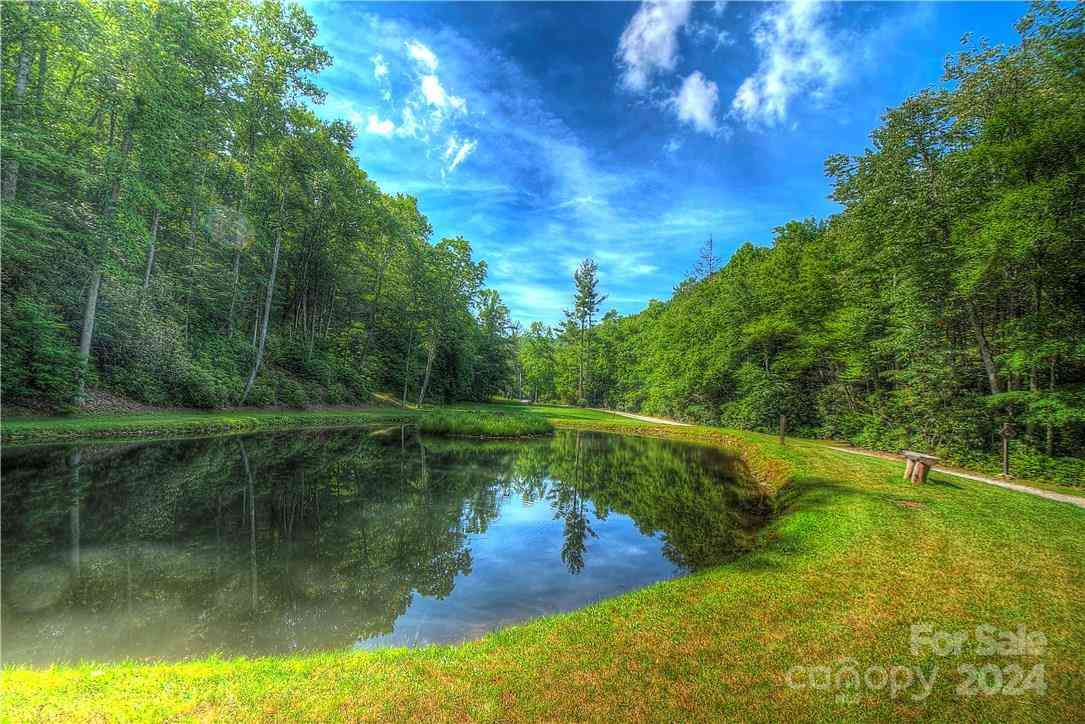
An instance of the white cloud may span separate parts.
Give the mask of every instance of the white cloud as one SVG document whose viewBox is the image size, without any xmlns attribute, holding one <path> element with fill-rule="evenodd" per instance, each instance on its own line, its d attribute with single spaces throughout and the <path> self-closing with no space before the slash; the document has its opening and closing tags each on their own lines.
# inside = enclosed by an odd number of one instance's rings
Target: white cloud
<svg viewBox="0 0 1085 724">
<path fill-rule="evenodd" d="M 477 147 L 477 140 L 472 139 L 464 142 L 460 147 L 452 161 L 448 169 L 450 172 L 456 169 Z"/>
<path fill-rule="evenodd" d="M 427 68 L 432 72 L 436 70 L 438 66 L 438 60 L 435 54 L 428 47 L 416 40 L 412 39 L 405 44 L 410 57 L 417 61 Z"/>
<path fill-rule="evenodd" d="M 391 135 L 396 129 L 395 125 L 390 119 L 380 120 L 376 114 L 369 114 L 365 132 L 372 134 L 380 135 L 386 137 Z"/>
<path fill-rule="evenodd" d="M 433 75 L 426 75 L 422 77 L 421 86 L 422 93 L 430 104 L 439 107 L 444 107 L 447 102 L 446 94 L 437 76 Z"/>
<path fill-rule="evenodd" d="M 750 126 L 778 124 L 786 120 L 790 101 L 796 94 L 819 96 L 836 86 L 842 80 L 844 61 L 836 50 L 841 45 L 828 37 L 825 19 L 825 5 L 813 0 L 799 0 L 785 4 L 773 6 L 754 23 L 753 40 L 761 55 L 757 71 L 742 82 L 731 103 L 732 112 Z"/>
<path fill-rule="evenodd" d="M 686 31 L 695 43 L 706 45 L 711 42 L 713 54 L 722 47 L 733 45 L 735 41 L 731 33 L 708 22 L 691 22 L 686 27 Z"/>
<path fill-rule="evenodd" d="M 671 137 L 668 141 L 664 146 L 664 150 L 668 153 L 673 154 L 677 152 L 681 148 L 683 144 L 681 140 L 675 137 Z"/>
<path fill-rule="evenodd" d="M 718 88 L 716 83 L 706 79 L 700 71 L 693 71 L 683 82 L 678 92 L 670 101 L 680 120 L 693 126 L 696 130 L 706 133 L 714 133 L 718 127 L 715 115 L 718 102 Z"/>
<path fill-rule="evenodd" d="M 442 176 L 449 174 L 457 168 L 477 147 L 477 139 L 466 139 L 461 143 L 454 134 L 448 138 L 442 158 L 446 162 L 442 172 Z"/>
<path fill-rule="evenodd" d="M 727 4 L 726 0 L 714 0 L 712 7 L 712 12 L 717 16 L 722 16 L 725 10 Z"/>
<path fill-rule="evenodd" d="M 551 210 L 572 208 L 577 209 L 587 209 L 602 206 L 603 202 L 598 199 L 594 196 L 590 194 L 577 196 L 554 205 Z"/>
<path fill-rule="evenodd" d="M 458 111 L 462 112 L 466 112 L 466 101 L 464 98 L 447 94 L 439 79 L 436 75 L 424 75 L 421 81 L 421 90 L 423 95 L 430 104 L 438 108 L 442 108 L 449 106 Z"/>
<path fill-rule="evenodd" d="M 661 71 L 674 71 L 678 55 L 678 31 L 686 24 L 693 4 L 687 0 L 671 1 L 645 0 L 638 9 L 622 33 L 617 52 L 619 63 L 623 66 L 622 83 L 627 89 L 640 92 L 647 89 L 653 75 Z"/>
<path fill-rule="evenodd" d="M 375 78 L 380 79 L 386 77 L 388 74 L 388 68 L 381 54 L 377 52 L 371 59 L 374 68 L 373 72 Z"/>
</svg>

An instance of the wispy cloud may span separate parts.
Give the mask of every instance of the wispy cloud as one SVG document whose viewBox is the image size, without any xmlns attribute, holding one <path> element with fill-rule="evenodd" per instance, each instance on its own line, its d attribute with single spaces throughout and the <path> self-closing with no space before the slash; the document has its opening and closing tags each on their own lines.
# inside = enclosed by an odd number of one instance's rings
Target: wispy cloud
<svg viewBox="0 0 1085 724">
<path fill-rule="evenodd" d="M 374 77 L 379 79 L 388 76 L 388 67 L 384 61 L 383 57 L 380 53 L 376 53 L 371 58 L 374 68 Z"/>
<path fill-rule="evenodd" d="M 661 72 L 670 72 L 674 70 L 678 59 L 678 33 L 689 19 L 692 3 L 686 0 L 677 0 L 673 2 L 648 0 L 642 3 L 624 30 L 620 38 L 617 53 L 618 61 L 623 68 L 622 83 L 627 89 L 638 92 L 646 90 L 655 75 Z"/>
<path fill-rule="evenodd" d="M 464 160 L 473 153 L 477 146 L 477 140 L 473 139 L 468 139 L 461 142 L 455 136 L 451 136 L 448 140 L 445 150 L 442 157 L 445 162 L 445 166 L 443 171 L 443 175 L 450 173 L 456 169 Z"/>
<path fill-rule="evenodd" d="M 409 56 L 423 65 L 431 72 L 436 71 L 438 65 L 438 61 L 437 57 L 433 51 L 425 45 L 414 39 L 411 39 L 405 43 L 407 50 Z"/>
<path fill-rule="evenodd" d="M 817 97 L 828 92 L 840 82 L 844 74 L 844 60 L 839 49 L 843 46 L 830 36 L 828 27 L 829 5 L 814 0 L 797 0 L 773 6 L 762 14 L 753 27 L 753 42 L 760 56 L 757 70 L 743 81 L 736 92 L 731 104 L 732 113 L 750 126 L 772 126 L 786 121 L 791 101 L 798 93 Z"/>
</svg>

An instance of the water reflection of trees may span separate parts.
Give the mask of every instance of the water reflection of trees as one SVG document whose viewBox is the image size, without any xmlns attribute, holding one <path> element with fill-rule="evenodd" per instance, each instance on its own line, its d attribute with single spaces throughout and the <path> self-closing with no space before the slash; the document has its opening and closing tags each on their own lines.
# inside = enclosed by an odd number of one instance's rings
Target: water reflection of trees
<svg viewBox="0 0 1085 724">
<path fill-rule="evenodd" d="M 641 531 L 662 536 L 667 557 L 687 569 L 711 564 L 740 552 L 761 511 L 759 499 L 742 485 L 727 482 L 735 473 L 732 460 L 710 449 L 632 438 L 576 433 L 559 434 L 551 440 L 517 444 L 486 444 L 420 439 L 394 427 L 384 431 L 315 431 L 133 445 L 5 450 L 3 498 L 3 631 L 6 661 L 49 662 L 93 654 L 103 659 L 154 655 L 171 659 L 210 652 L 263 653 L 348 645 L 356 639 L 390 632 L 415 593 L 441 597 L 451 593 L 457 575 L 471 573 L 468 535 L 485 532 L 508 495 L 550 505 L 564 526 L 563 562 L 574 574 L 584 567 L 592 532 L 590 514 L 603 519 L 611 510 L 631 516 Z"/>
</svg>

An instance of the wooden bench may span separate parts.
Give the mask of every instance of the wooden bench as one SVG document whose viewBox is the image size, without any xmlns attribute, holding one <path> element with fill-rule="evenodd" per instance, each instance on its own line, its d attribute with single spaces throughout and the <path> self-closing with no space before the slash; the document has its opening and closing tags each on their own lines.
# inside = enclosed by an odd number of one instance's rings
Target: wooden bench
<svg viewBox="0 0 1085 724">
<path fill-rule="evenodd" d="M 940 458 L 912 451 L 903 451 L 902 454 L 906 459 L 906 466 L 903 478 L 917 484 L 926 482 L 927 475 L 930 469 Z"/>
</svg>

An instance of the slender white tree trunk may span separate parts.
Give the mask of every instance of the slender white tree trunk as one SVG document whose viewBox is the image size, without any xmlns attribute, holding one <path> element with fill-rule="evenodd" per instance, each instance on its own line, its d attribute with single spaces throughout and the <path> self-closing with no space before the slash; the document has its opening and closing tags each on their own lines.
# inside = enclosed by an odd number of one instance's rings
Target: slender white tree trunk
<svg viewBox="0 0 1085 724">
<path fill-rule="evenodd" d="M 80 355 L 81 367 L 79 383 L 79 398 L 81 403 L 85 396 L 85 385 L 89 370 L 89 359 L 98 299 L 102 276 L 101 269 L 96 269 L 93 273 L 87 294 L 80 337 Z"/>
<path fill-rule="evenodd" d="M 432 366 L 436 354 L 437 342 L 435 332 L 430 339 L 427 354 L 427 361 L 422 385 L 419 391 L 418 402 L 418 406 L 422 406 L 431 376 Z"/>
<path fill-rule="evenodd" d="M 30 64 L 30 52 L 24 41 L 24 46 L 20 51 L 16 73 L 16 82 L 11 106 L 10 117 L 5 120 L 9 124 L 18 119 L 20 115 L 26 90 Z M 5 164 L 3 180 L 3 198 L 10 199 L 15 195 L 18 178 L 19 162 L 15 159 L 9 158 Z"/>
<path fill-rule="evenodd" d="M 285 194 L 281 198 L 279 227 L 276 233 L 268 284 L 255 359 L 254 364 L 241 397 L 242 405 L 250 393 L 262 363 L 262 358 L 265 348 L 269 321 L 274 293 L 278 259 L 280 251 L 282 238 L 283 212 L 285 208 Z"/>
</svg>

